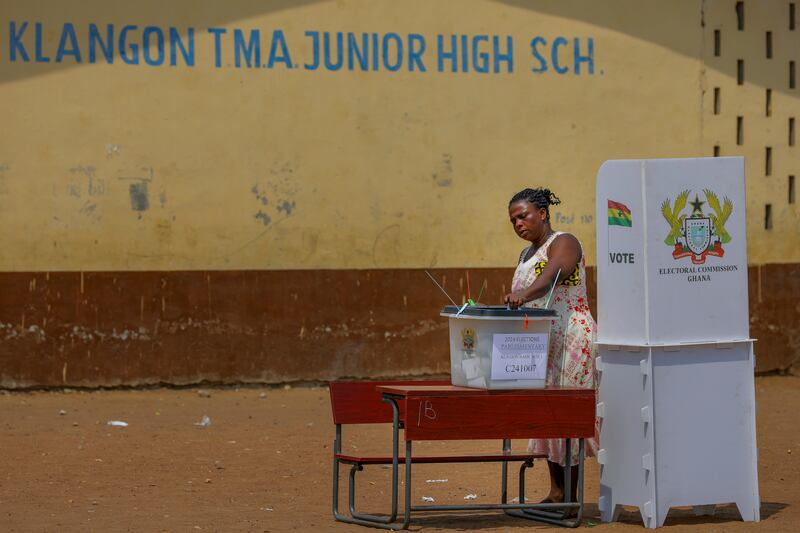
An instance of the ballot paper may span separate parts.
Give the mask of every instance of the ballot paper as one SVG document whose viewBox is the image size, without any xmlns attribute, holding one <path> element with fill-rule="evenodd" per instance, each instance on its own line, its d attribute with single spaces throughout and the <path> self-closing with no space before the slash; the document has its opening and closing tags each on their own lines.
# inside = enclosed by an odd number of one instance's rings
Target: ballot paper
<svg viewBox="0 0 800 533">
<path fill-rule="evenodd" d="M 480 376 L 473 379 L 467 380 L 467 386 L 470 387 L 486 389 L 487 385 L 486 380 L 484 376 Z"/>
<path fill-rule="evenodd" d="M 471 380 L 476 378 L 480 376 L 480 359 L 476 357 L 465 359 L 462 362 L 462 368 L 464 372 L 465 376 L 467 380 Z"/>
<path fill-rule="evenodd" d="M 548 345 L 548 333 L 532 333 L 514 334 L 502 333 L 493 335 L 492 346 L 492 361 L 491 380 L 544 380 L 546 376 Z"/>
</svg>

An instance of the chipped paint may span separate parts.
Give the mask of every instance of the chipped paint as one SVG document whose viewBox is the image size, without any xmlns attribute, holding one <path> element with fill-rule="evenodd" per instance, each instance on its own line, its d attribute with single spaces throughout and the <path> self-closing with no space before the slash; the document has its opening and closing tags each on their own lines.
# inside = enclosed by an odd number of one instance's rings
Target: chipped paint
<svg viewBox="0 0 800 533">
<path fill-rule="evenodd" d="M 105 150 L 108 158 L 115 156 L 120 154 L 120 146 L 116 144 L 110 143 L 106 145 Z"/>
<path fill-rule="evenodd" d="M 296 206 L 295 200 L 290 202 L 285 200 L 279 203 L 278 208 L 277 208 L 279 212 L 284 212 L 287 216 L 292 214 L 292 212 Z"/>
</svg>

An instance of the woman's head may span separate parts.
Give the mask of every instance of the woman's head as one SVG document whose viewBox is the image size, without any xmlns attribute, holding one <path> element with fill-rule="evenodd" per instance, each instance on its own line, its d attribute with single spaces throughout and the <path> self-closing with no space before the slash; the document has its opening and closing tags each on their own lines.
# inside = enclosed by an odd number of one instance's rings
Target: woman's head
<svg viewBox="0 0 800 533">
<path fill-rule="evenodd" d="M 537 188 L 533 189 L 527 188 L 514 195 L 508 205 L 510 220 L 518 236 L 528 241 L 535 242 L 550 232 L 550 220 L 549 205 L 559 205 L 561 200 L 548 189 L 544 188 Z"/>
<path fill-rule="evenodd" d="M 545 209 L 547 213 L 547 219 L 549 222 L 549 205 L 558 205 L 561 203 L 559 198 L 548 189 L 539 187 L 534 189 L 528 188 L 524 189 L 513 196 L 509 203 L 509 209 L 512 204 L 519 202 L 526 201 L 541 209 Z"/>
</svg>

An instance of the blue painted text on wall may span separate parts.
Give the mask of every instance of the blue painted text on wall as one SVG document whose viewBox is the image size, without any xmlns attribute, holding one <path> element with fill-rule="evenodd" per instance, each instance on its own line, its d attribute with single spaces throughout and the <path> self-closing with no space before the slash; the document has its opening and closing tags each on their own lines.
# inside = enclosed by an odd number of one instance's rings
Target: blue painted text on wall
<svg viewBox="0 0 800 533">
<path fill-rule="evenodd" d="M 282 29 L 209 28 L 199 31 L 191 27 L 185 28 L 134 25 L 90 24 L 80 28 L 68 22 L 55 29 L 34 21 L 9 21 L 7 59 L 11 63 L 93 64 L 97 63 L 133 65 L 194 67 L 205 62 L 215 68 L 304 70 L 309 71 L 380 71 L 384 72 L 510 74 L 520 71 L 538 75 L 551 74 L 595 75 L 595 43 L 593 38 L 536 36 L 530 39 L 527 54 L 524 47 L 517 47 L 514 36 L 494 34 L 441 34 L 427 37 L 418 33 L 335 32 L 310 30 L 288 37 Z M 208 38 L 212 43 L 210 57 L 199 57 L 196 39 Z"/>
</svg>

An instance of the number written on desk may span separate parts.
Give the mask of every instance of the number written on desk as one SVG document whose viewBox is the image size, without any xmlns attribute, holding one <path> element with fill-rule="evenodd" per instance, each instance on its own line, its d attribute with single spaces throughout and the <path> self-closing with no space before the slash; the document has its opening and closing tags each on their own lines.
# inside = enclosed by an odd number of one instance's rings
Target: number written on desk
<svg viewBox="0 0 800 533">
<path fill-rule="evenodd" d="M 430 420 L 435 420 L 437 416 L 436 412 L 433 408 L 431 400 L 426 400 L 419 403 L 418 425 L 416 425 L 420 426 L 422 422 L 423 418 Z"/>
</svg>

